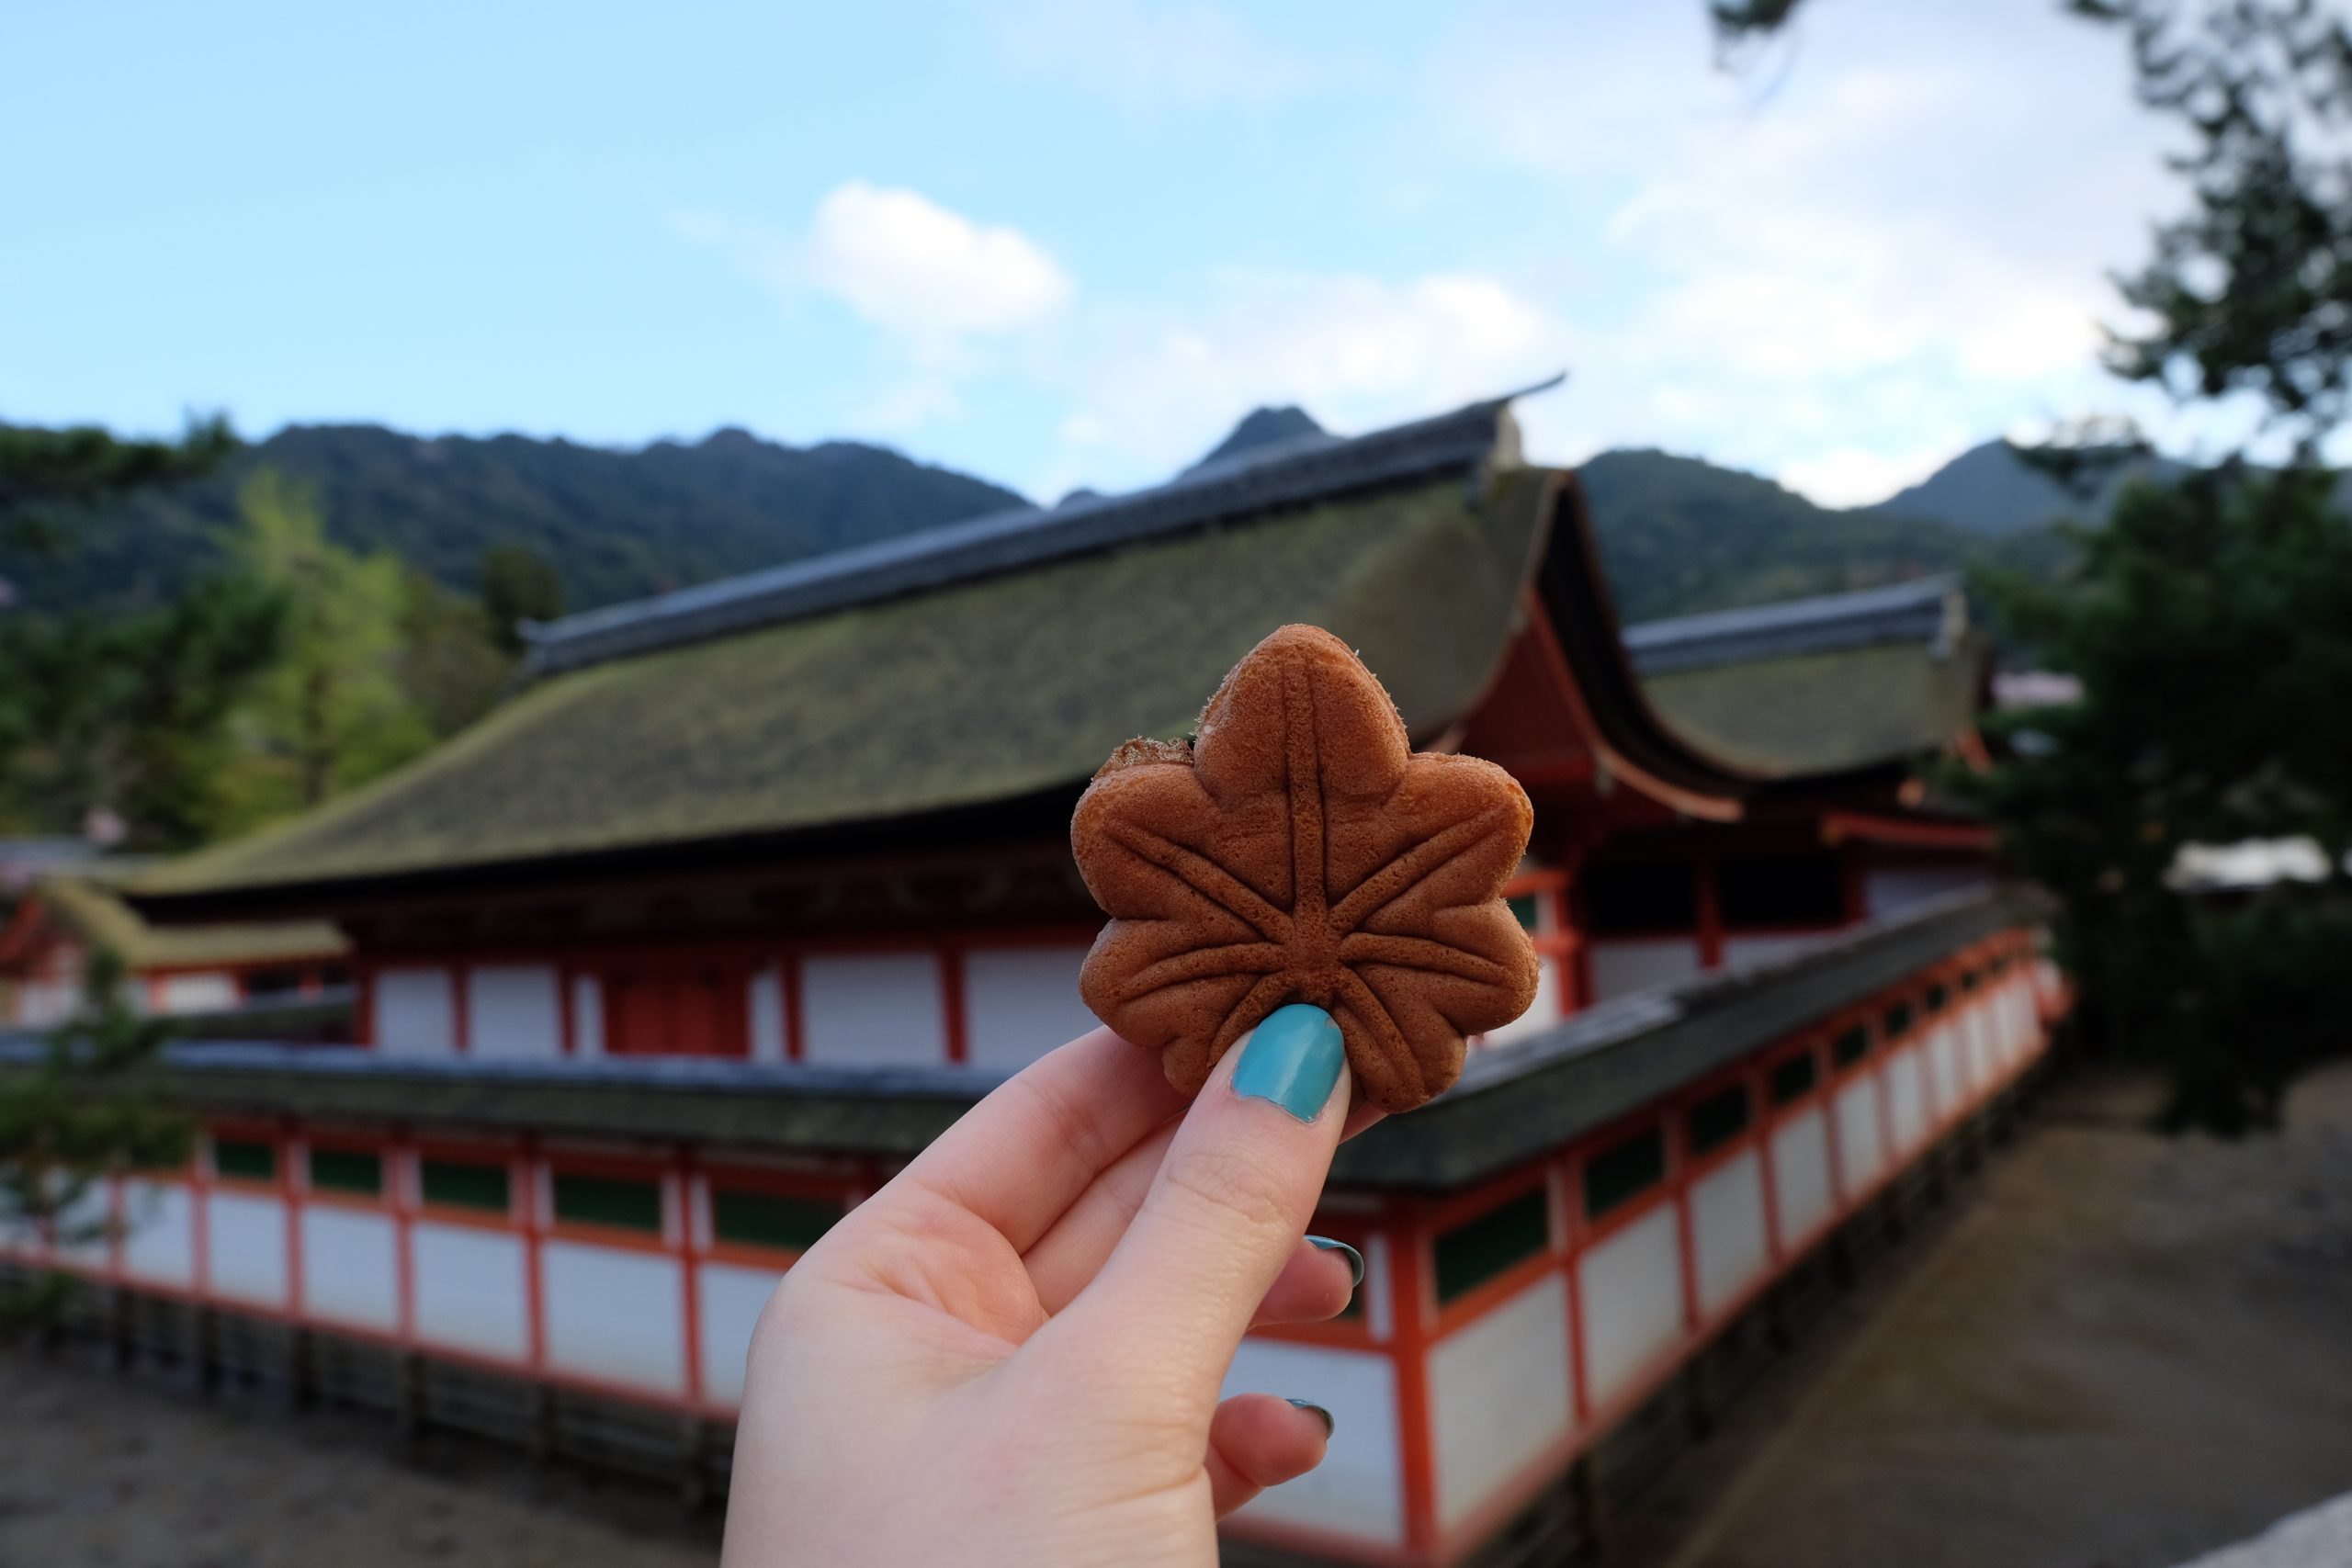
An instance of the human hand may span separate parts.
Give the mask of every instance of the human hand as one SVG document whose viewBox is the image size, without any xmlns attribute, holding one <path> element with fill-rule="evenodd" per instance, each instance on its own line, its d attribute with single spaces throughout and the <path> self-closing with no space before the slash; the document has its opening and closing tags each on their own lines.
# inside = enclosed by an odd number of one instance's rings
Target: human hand
<svg viewBox="0 0 2352 1568">
<path fill-rule="evenodd" d="M 1321 1461 L 1330 1417 L 1266 1393 L 1217 1398 L 1238 1340 L 1252 1324 L 1322 1320 L 1344 1309 L 1362 1267 L 1351 1250 L 1303 1237 L 1338 1143 L 1379 1118 L 1368 1108 L 1351 1114 L 1340 1030 L 1318 1009 L 1283 1008 L 1221 1063 L 1190 1107 L 1163 1079 L 1158 1057 L 1101 1029 L 1055 1051 L 993 1092 L 793 1266 L 764 1309 L 750 1351 L 723 1558 L 728 1568 L 760 1565 L 1213 1564 L 1216 1518 Z"/>
</svg>

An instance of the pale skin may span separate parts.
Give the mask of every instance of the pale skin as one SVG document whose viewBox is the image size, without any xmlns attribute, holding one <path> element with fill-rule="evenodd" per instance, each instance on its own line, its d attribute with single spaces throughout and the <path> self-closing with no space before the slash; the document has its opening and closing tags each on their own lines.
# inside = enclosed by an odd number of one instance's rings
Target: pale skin
<svg viewBox="0 0 2352 1568">
<path fill-rule="evenodd" d="M 1214 1564 L 1216 1521 L 1267 1487 L 1303 1474 L 1324 1458 L 1325 1419 L 1270 1393 L 1217 1398 L 1235 1348 L 1251 1325 L 1320 1320 L 1345 1309 L 1351 1266 L 1302 1239 L 1339 1142 L 1379 1117 L 1350 1107 L 1347 1072 L 1311 1122 L 1231 1089 L 1232 1052 L 1190 1105 L 1162 1077 L 1158 1056 L 1100 1029 L 1050 1054 L 987 1098 L 795 1264 L 766 1305 L 750 1352 L 724 1551 L 725 1566 Z"/>
</svg>

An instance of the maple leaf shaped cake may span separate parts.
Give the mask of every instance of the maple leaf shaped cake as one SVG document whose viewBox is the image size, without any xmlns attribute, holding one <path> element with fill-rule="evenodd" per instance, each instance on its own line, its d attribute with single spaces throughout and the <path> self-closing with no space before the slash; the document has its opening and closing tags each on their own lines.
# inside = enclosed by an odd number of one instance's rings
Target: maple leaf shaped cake
<svg viewBox="0 0 2352 1568">
<path fill-rule="evenodd" d="M 1476 758 L 1412 752 L 1404 723 L 1385 690 L 1340 639 L 1316 626 L 1288 626 L 1269 636 L 1229 673 L 1202 713 L 1193 742 L 1129 741 L 1111 756 L 1080 799 L 1072 820 L 1073 852 L 1088 888 L 1111 919 L 1088 953 L 1080 982 L 1086 1005 L 1124 1038 L 1159 1051 L 1170 1083 L 1195 1094 L 1224 1053 L 1279 1006 L 1300 1001 L 1325 1009 L 1340 1025 L 1361 1100 L 1396 1112 L 1427 1102 L 1459 1077 L 1468 1034 L 1498 1027 L 1523 1013 L 1536 994 L 1537 958 L 1500 891 L 1523 854 L 1533 819 L 1527 795 L 1503 769 Z"/>
</svg>

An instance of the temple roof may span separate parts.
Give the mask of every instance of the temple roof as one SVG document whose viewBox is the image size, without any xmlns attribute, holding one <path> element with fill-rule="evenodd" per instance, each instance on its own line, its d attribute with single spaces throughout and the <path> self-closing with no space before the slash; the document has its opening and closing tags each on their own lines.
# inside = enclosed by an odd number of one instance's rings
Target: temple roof
<svg viewBox="0 0 2352 1568">
<path fill-rule="evenodd" d="M 1521 468 L 1479 479 L 1468 470 L 1331 501 L 1253 525 L 1200 529 L 614 660 L 547 679 L 418 762 L 305 817 L 159 869 L 139 887 L 150 908 L 220 893 L 361 882 L 657 846 L 787 835 L 981 806 L 1082 784 L 1117 744 L 1138 734 L 1182 736 L 1227 670 L 1266 633 L 1292 621 L 1321 625 L 1350 641 L 1386 684 L 1417 738 L 1431 739 L 1476 701 L 1521 620 L 1521 592 L 1549 516 L 1549 475 Z"/>
<path fill-rule="evenodd" d="M 830 859 L 1057 834 L 1079 789 L 1114 746 L 1137 735 L 1181 736 L 1232 664 L 1279 625 L 1311 622 L 1347 639 L 1388 687 L 1418 743 L 1442 742 L 1479 705 L 1535 605 L 1555 629 L 1600 748 L 1623 777 L 1679 810 L 1727 818 L 1784 776 L 1909 754 L 1909 738 L 1862 735 L 1808 749 L 1803 725 L 1855 717 L 1834 701 L 1788 709 L 1804 719 L 1777 743 L 1738 730 L 1714 753 L 1702 702 L 1668 724 L 1634 677 L 1573 477 L 1521 464 L 1507 398 L 1351 439 L 1313 433 L 1231 454 L 1149 491 L 999 515 L 536 627 L 534 683 L 475 727 L 393 774 L 309 815 L 156 870 L 132 891 L 151 917 L 191 920 L 342 909 L 356 899 L 576 877 L 740 868 L 753 859 Z"/>
<path fill-rule="evenodd" d="M 1640 624 L 1626 628 L 1624 641 L 1649 700 L 1670 727 L 1699 747 L 1726 761 L 1769 776 L 1788 777 L 1844 772 L 1938 750 L 1973 727 L 1984 691 L 1989 645 L 1968 626 L 1965 597 L 1957 577 L 1942 575 L 1887 587 Z"/>
<path fill-rule="evenodd" d="M 37 884 L 31 897 L 53 922 L 88 947 L 110 950 L 131 970 L 188 968 L 340 957 L 349 946 L 334 924 L 322 920 L 218 924 L 170 929 L 148 922 L 122 898 L 111 882 L 134 868 L 117 865 L 70 875 L 52 875 Z"/>
</svg>

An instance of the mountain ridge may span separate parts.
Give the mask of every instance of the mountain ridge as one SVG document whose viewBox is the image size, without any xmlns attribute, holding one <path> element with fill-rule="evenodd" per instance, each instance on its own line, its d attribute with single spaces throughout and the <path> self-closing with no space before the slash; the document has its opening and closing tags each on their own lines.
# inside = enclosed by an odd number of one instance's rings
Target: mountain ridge
<svg viewBox="0 0 2352 1568">
<path fill-rule="evenodd" d="M 701 436 L 618 449 L 517 434 L 421 436 L 367 423 L 289 424 L 197 484 L 143 494 L 74 519 L 73 548 L 54 561 L 0 552 L 0 577 L 14 583 L 20 610 L 113 610 L 157 603 L 219 562 L 243 477 L 266 464 L 317 489 L 331 537 L 359 549 L 390 549 L 449 587 L 472 591 L 488 546 L 520 543 L 548 557 L 562 579 L 568 608 L 586 608 L 890 537 L 1027 502 L 1011 489 L 863 442 L 830 441 L 796 448 L 726 425 Z M 1657 449 L 1626 448 L 1599 454 L 1579 468 L 1622 619 L 1633 621 L 1883 584 L 1991 558 L 2032 560 L 2048 554 L 2047 530 L 2031 524 L 1906 514 L 1893 501 L 1853 510 L 1825 509 L 1768 479 Z M 1309 439 L 1324 432 L 1306 411 L 1288 405 L 1253 410 L 1189 472 L 1268 445 Z"/>
</svg>

